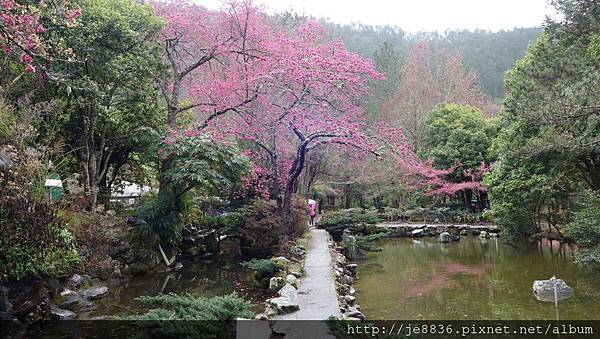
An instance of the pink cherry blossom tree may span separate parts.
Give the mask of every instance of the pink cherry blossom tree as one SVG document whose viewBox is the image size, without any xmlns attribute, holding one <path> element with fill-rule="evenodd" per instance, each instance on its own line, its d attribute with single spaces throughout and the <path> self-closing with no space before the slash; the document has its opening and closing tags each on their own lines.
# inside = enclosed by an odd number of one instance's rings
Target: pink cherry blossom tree
<svg viewBox="0 0 600 339">
<path fill-rule="evenodd" d="M 226 3 L 221 11 L 212 11 L 188 1 L 169 0 L 150 2 L 157 14 L 163 18 L 166 24 L 161 33 L 164 59 L 169 67 L 167 74 L 160 82 L 160 89 L 168 108 L 167 124 L 172 130 L 177 128 L 177 116 L 182 112 L 194 109 L 203 119 L 202 127 L 206 127 L 209 121 L 227 112 L 234 111 L 253 100 L 256 96 L 255 82 L 249 75 L 249 63 L 262 55 L 264 40 L 268 35 L 269 28 L 263 16 L 250 1 L 231 1 Z"/>
<path fill-rule="evenodd" d="M 307 155 L 313 150 L 331 145 L 350 148 L 360 152 L 368 151 L 372 145 L 363 130 L 365 126 L 365 117 L 359 101 L 368 92 L 368 81 L 382 77 L 373 67 L 372 62 L 346 50 L 340 40 L 326 41 L 322 27 L 318 23 L 310 21 L 291 31 L 280 29 L 273 32 L 262 57 L 256 59 L 252 66 L 256 73 L 260 90 L 256 98 L 244 108 L 243 114 L 222 119 L 213 124 L 213 133 L 221 135 L 232 135 L 253 144 L 263 155 L 264 162 L 271 172 L 271 187 L 272 195 L 284 212 L 289 210 L 297 179 L 304 169 Z"/>
<path fill-rule="evenodd" d="M 41 66 L 40 61 L 48 58 L 46 43 L 41 36 L 47 30 L 42 21 L 44 19 L 53 21 L 53 24 L 68 24 L 73 22 L 80 16 L 81 12 L 77 9 L 69 8 L 69 3 L 66 1 L 42 1 L 24 4 L 13 0 L 0 0 L 0 48 L 5 55 L 17 55 L 19 60 L 23 65 L 25 72 L 30 73 L 36 72 L 36 63 Z"/>
<path fill-rule="evenodd" d="M 467 180 L 460 182 L 454 182 L 444 179 L 450 174 L 456 171 L 462 171 L 460 163 L 456 163 L 451 167 L 444 169 L 438 169 L 434 168 L 432 159 L 423 160 L 415 153 L 414 148 L 408 140 L 402 129 L 389 126 L 389 124 L 382 122 L 378 122 L 374 129 L 381 146 L 379 149 L 382 155 L 389 156 L 394 160 L 398 170 L 400 179 L 411 189 L 424 190 L 426 195 L 435 196 L 455 196 L 458 192 L 467 190 L 486 191 L 486 189 L 481 182 L 483 175 L 489 171 L 489 166 L 483 162 L 477 169 L 473 170 L 469 169 L 464 171 L 463 175 Z"/>
</svg>

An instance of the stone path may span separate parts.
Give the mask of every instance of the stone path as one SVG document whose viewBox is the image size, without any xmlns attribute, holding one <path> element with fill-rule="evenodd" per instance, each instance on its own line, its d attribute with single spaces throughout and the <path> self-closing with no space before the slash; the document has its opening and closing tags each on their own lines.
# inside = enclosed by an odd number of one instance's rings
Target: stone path
<svg viewBox="0 0 600 339">
<path fill-rule="evenodd" d="M 299 284 L 299 295 L 298 302 L 300 306 L 300 310 L 292 313 L 278 316 L 273 319 L 277 320 L 324 320 L 328 318 L 332 315 L 341 319 L 341 315 L 334 283 L 332 260 L 328 245 L 328 235 L 326 231 L 322 229 L 311 229 L 310 247 L 306 256 L 304 268 L 305 272 L 305 277 L 300 279 Z"/>
</svg>

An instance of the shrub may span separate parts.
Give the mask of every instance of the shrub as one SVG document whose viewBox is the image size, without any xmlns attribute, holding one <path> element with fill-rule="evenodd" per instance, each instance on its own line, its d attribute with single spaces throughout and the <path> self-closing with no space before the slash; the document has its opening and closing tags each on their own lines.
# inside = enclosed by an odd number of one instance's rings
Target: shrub
<svg viewBox="0 0 600 339">
<path fill-rule="evenodd" d="M 575 240 L 582 250 L 577 257 L 577 261 L 584 264 L 600 263 L 600 207 L 600 193 L 591 191 L 588 191 L 583 194 L 580 208 L 575 212 L 573 221 L 565 226 L 564 233 Z"/>
<path fill-rule="evenodd" d="M 255 314 L 250 310 L 252 303 L 234 294 L 209 298 L 193 296 L 189 294 L 182 295 L 172 294 L 139 297 L 137 300 L 148 306 L 159 306 L 144 314 L 127 316 L 123 319 L 137 321 L 132 324 L 146 329 L 142 332 L 138 332 L 140 338 L 150 334 L 154 337 L 162 337 L 181 338 L 196 337 L 200 336 L 204 338 L 235 336 L 235 319 L 240 318 L 250 319 Z M 174 322 L 164 320 L 187 320 Z M 227 326 L 228 321 L 233 326 Z M 136 320 L 144 320 L 142 323 Z"/>
<path fill-rule="evenodd" d="M 250 311 L 251 303 L 235 294 L 214 297 L 210 298 L 193 296 L 189 294 L 181 295 L 171 293 L 167 294 L 154 296 L 144 296 L 136 299 L 147 306 L 158 306 L 158 308 L 153 309 L 142 315 L 134 316 L 130 316 L 130 319 L 139 320 L 214 320 L 223 321 L 234 320 L 239 317 L 246 318 L 251 318 L 254 312 Z"/>
<path fill-rule="evenodd" d="M 268 259 L 256 259 L 254 258 L 249 261 L 240 263 L 241 265 L 253 271 L 256 271 L 260 277 L 271 277 L 275 275 L 275 273 L 284 269 L 280 264 L 272 260 Z"/>
<path fill-rule="evenodd" d="M 355 233 L 359 232 L 364 234 L 365 225 L 372 225 L 382 221 L 382 220 L 374 209 L 369 209 L 354 208 L 350 209 L 347 209 L 335 211 L 324 214 L 318 224 L 319 228 L 324 228 L 336 238 L 340 236 L 344 229 L 349 228 Z"/>
<path fill-rule="evenodd" d="M 381 232 L 367 235 L 355 235 L 354 237 L 356 241 L 356 245 L 361 249 L 367 251 L 380 251 L 381 249 L 376 247 L 371 244 L 371 242 L 381 239 L 389 237 L 390 232 Z M 343 237 L 340 245 L 343 249 L 347 248 L 350 244 L 347 237 Z"/>
<path fill-rule="evenodd" d="M 293 240 L 301 236 L 307 231 L 308 225 L 308 211 L 304 200 L 296 197 L 292 200 L 292 208 L 287 222 L 274 200 L 256 200 L 250 205 L 246 206 L 237 211 L 243 215 L 242 220 L 238 227 L 237 232 L 240 236 L 242 240 L 242 250 L 244 255 L 248 257 L 266 258 L 271 256 L 284 249 L 288 242 Z"/>
<path fill-rule="evenodd" d="M 42 167 L 38 154 L 31 150 L 24 151 L 8 146 L 0 148 L 0 152 L 9 158 L 11 163 L 10 167 L 0 171 L 0 229 L 0 280 L 18 280 L 31 276 L 60 276 L 66 274 L 72 266 L 79 262 L 79 256 L 74 246 L 72 237 L 58 216 L 58 209 L 54 204 L 40 197 L 40 188 L 44 186 L 38 181 L 44 177 L 39 174 Z"/>
</svg>

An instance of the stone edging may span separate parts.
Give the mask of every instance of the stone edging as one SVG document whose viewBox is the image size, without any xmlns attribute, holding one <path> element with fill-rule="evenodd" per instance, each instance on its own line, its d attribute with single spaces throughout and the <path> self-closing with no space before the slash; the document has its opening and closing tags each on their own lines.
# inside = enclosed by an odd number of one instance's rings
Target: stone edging
<svg viewBox="0 0 600 339">
<path fill-rule="evenodd" d="M 364 320 L 365 317 L 361 311 L 354 295 L 356 291 L 352 286 L 357 273 L 357 264 L 350 263 L 344 255 L 341 248 L 337 246 L 329 234 L 328 235 L 328 242 L 333 262 L 333 270 L 339 307 L 342 314 L 343 320 Z"/>
</svg>

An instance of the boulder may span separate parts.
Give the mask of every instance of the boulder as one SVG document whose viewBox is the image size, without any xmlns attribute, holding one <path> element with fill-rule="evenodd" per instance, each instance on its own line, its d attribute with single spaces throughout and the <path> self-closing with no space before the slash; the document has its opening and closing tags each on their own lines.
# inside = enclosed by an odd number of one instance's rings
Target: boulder
<svg viewBox="0 0 600 339">
<path fill-rule="evenodd" d="M 353 307 L 350 307 L 348 311 L 344 314 L 344 317 L 357 318 L 361 320 L 365 320 L 365 316 L 357 309 Z"/>
<path fill-rule="evenodd" d="M 349 272 L 353 275 L 355 275 L 356 274 L 358 265 L 356 264 L 348 264 L 346 267 Z"/>
<path fill-rule="evenodd" d="M 206 246 L 206 250 L 210 253 L 218 253 L 220 249 L 219 246 L 219 239 L 218 239 L 216 231 L 212 231 L 204 235 L 204 243 Z"/>
<path fill-rule="evenodd" d="M 295 300 L 291 300 L 285 297 L 276 297 L 278 298 L 269 299 L 268 301 L 269 305 L 273 307 L 276 311 L 277 313 L 281 314 L 285 314 L 293 312 L 300 309 L 299 305 Z"/>
<path fill-rule="evenodd" d="M 268 320 L 268 316 L 264 313 L 259 313 L 261 314 L 257 314 L 254 318 L 256 320 Z"/>
<path fill-rule="evenodd" d="M 482 231 L 479 233 L 479 237 L 482 238 L 488 238 L 489 236 L 487 231 Z"/>
<path fill-rule="evenodd" d="M 425 235 L 431 236 L 439 234 L 439 230 L 438 227 L 432 226 L 427 226 L 425 229 Z"/>
<path fill-rule="evenodd" d="M 352 321 L 361 321 L 361 319 L 359 318 L 351 317 L 344 315 L 343 318 L 343 320 Z"/>
<path fill-rule="evenodd" d="M 298 291 L 290 284 L 286 284 L 277 292 L 280 297 L 269 299 L 267 300 L 267 304 L 273 308 L 276 312 L 280 314 L 284 314 L 292 312 L 297 310 L 300 308 L 297 302 L 298 296 Z"/>
<path fill-rule="evenodd" d="M 540 301 L 549 302 L 555 302 L 555 288 L 556 290 L 556 299 L 559 301 L 568 298 L 572 296 L 574 292 L 572 288 L 567 285 L 562 279 L 557 279 L 554 276 L 547 280 L 535 280 L 533 283 L 533 290 L 535 298 Z"/>
<path fill-rule="evenodd" d="M 298 297 L 298 292 L 296 288 L 295 288 L 290 284 L 286 284 L 277 292 L 279 296 L 290 299 L 290 300 L 295 301 Z"/>
<path fill-rule="evenodd" d="M 293 271 L 289 273 L 293 275 L 297 278 L 298 278 L 302 277 L 302 273 L 296 271 Z"/>
<path fill-rule="evenodd" d="M 69 279 L 67 282 L 67 286 L 71 288 L 76 289 L 80 287 L 84 282 L 84 277 L 78 274 L 73 274 Z"/>
<path fill-rule="evenodd" d="M 269 289 L 274 291 L 279 289 L 280 287 L 284 285 L 284 281 L 282 277 L 271 277 L 269 280 Z"/>
<path fill-rule="evenodd" d="M 422 229 L 418 229 L 411 231 L 411 236 L 414 237 L 420 237 L 424 235 L 424 230 Z"/>
<path fill-rule="evenodd" d="M 347 304 L 351 305 L 355 303 L 356 299 L 357 298 L 351 295 L 346 295 L 345 294 L 344 299 L 347 303 Z"/>
<path fill-rule="evenodd" d="M 296 288 L 298 288 L 298 280 L 295 275 L 291 274 L 288 274 L 286 277 L 286 284 L 289 284 Z"/>
<path fill-rule="evenodd" d="M 59 307 L 65 309 L 69 309 L 75 305 L 79 302 L 79 297 L 77 293 L 71 290 L 67 289 L 66 289 L 61 292 L 59 297 L 58 298 L 57 303 Z"/>
<path fill-rule="evenodd" d="M 452 241 L 452 237 L 449 232 L 442 232 L 439 236 L 439 241 L 443 243 L 446 243 Z"/>
<path fill-rule="evenodd" d="M 469 230 L 467 229 L 461 229 L 459 233 L 460 235 L 465 236 L 469 234 Z"/>
<path fill-rule="evenodd" d="M 460 236 L 458 235 L 453 235 L 451 238 L 452 241 L 460 241 Z"/>
<path fill-rule="evenodd" d="M 343 250 L 343 255 L 350 260 L 366 259 L 367 258 L 365 254 L 363 252 L 358 246 L 356 242 L 356 238 L 353 236 L 348 234 L 344 234 L 343 237 L 344 242 L 345 240 L 346 246 Z"/>
<path fill-rule="evenodd" d="M 105 286 L 96 286 L 83 290 L 82 295 L 85 299 L 92 300 L 99 299 L 107 295 L 108 293 L 108 288 Z"/>
<path fill-rule="evenodd" d="M 68 320 L 75 319 L 77 315 L 74 312 L 67 310 L 59 308 L 55 305 L 52 305 L 50 311 L 52 315 L 52 318 L 56 320 Z"/>
</svg>

